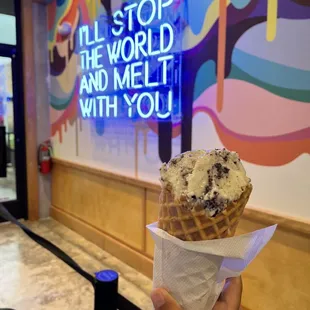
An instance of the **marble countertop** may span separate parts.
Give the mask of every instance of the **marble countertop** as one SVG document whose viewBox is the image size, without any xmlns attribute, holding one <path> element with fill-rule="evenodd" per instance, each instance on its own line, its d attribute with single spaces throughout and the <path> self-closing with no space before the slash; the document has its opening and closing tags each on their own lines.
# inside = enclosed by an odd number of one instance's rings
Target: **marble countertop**
<svg viewBox="0 0 310 310">
<path fill-rule="evenodd" d="M 0 308 L 12 308 L 16 310 L 54 310 L 59 309 L 63 310 L 70 309 L 86 310 L 93 309 L 94 298 L 93 288 L 91 284 L 59 259 L 27 237 L 19 228 L 12 224 L 5 223 L 0 225 Z M 25 222 L 27 226 L 62 249 L 69 255 L 85 270 L 92 274 L 103 269 L 113 269 L 119 272 L 119 292 L 143 310 L 153 309 L 149 296 L 152 288 L 152 281 L 132 268 L 64 226 L 52 219 L 47 219 L 36 222 Z"/>
</svg>

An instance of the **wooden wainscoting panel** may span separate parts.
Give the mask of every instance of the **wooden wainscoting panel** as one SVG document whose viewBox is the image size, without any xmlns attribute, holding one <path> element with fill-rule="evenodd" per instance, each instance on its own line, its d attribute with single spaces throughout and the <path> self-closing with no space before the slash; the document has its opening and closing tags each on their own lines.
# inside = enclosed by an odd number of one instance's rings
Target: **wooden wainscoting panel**
<svg viewBox="0 0 310 310">
<path fill-rule="evenodd" d="M 144 244 L 143 228 L 144 220 L 143 215 L 144 193 L 144 189 L 95 175 L 85 172 L 55 164 L 53 170 L 52 199 L 52 205 L 71 214 L 108 234 L 137 249 L 142 251 Z"/>
<path fill-rule="evenodd" d="M 151 276 L 152 270 L 152 262 L 149 258 L 153 256 L 154 244 L 149 232 L 144 230 L 143 226 L 157 220 L 159 208 L 159 192 L 158 188 L 144 187 L 142 183 L 135 185 L 132 180 L 124 180 L 105 173 L 89 170 L 80 165 L 76 169 L 72 163 L 63 165 L 59 159 L 55 164 L 53 171 L 52 202 L 52 216 L 69 227 L 75 230 L 85 237 L 146 275 Z M 310 285 L 310 247 L 309 228 L 306 223 L 299 224 L 297 220 L 289 219 L 285 220 L 278 216 L 264 216 L 257 211 L 251 209 L 245 213 L 238 227 L 237 234 L 243 234 L 259 229 L 276 222 L 280 224 L 273 238 L 257 257 L 243 273 L 244 289 L 242 304 L 249 310 L 308 309 L 310 304 L 310 296 L 308 292 Z"/>
<path fill-rule="evenodd" d="M 242 304 L 250 309 L 261 310 L 270 309 L 274 310 L 281 309 L 309 309 L 310 303 L 310 296 L 309 292 L 310 284 L 310 240 L 306 237 L 297 235 L 280 228 L 278 228 L 274 236 L 253 262 L 249 266 L 243 274 L 244 291 Z M 242 218 L 236 234 L 244 234 L 265 227 L 265 225 L 256 223 Z"/>
<path fill-rule="evenodd" d="M 146 201 L 146 224 L 149 224 L 154 222 L 157 221 L 158 217 L 159 209 L 159 196 L 160 192 L 147 190 Z M 151 257 L 153 257 L 154 251 L 154 242 L 149 231 L 147 229 L 146 236 L 146 253 Z"/>
<path fill-rule="evenodd" d="M 56 220 L 78 233 L 101 248 L 118 258 L 129 265 L 150 278 L 152 278 L 153 268 L 153 263 L 151 259 L 136 251 L 99 230 L 95 228 L 73 216 L 53 206 L 51 208 L 51 216 Z"/>
<path fill-rule="evenodd" d="M 66 203 L 67 202 L 63 200 L 67 198 L 67 195 L 63 195 L 63 194 L 65 190 L 65 186 L 64 184 L 67 179 L 66 176 L 67 169 L 63 169 L 60 165 L 53 163 L 52 172 L 52 183 L 51 192 L 52 200 L 52 204 L 61 208 L 65 206 Z"/>
<path fill-rule="evenodd" d="M 243 218 L 259 223 L 263 223 L 266 225 L 271 225 L 278 222 L 278 226 L 286 230 L 290 230 L 294 234 L 299 234 L 310 237 L 310 221 L 306 220 L 302 218 L 295 218 L 275 213 L 275 212 L 262 209 L 257 209 L 253 207 L 249 207 L 244 210 Z M 58 166 L 65 167 L 84 172 L 101 177 L 107 179 L 116 181 L 122 184 L 124 183 L 140 188 L 157 192 L 160 192 L 160 185 L 121 175 L 105 171 L 99 168 L 91 167 L 75 162 L 65 160 L 58 158 L 53 158 L 53 162 Z"/>
</svg>

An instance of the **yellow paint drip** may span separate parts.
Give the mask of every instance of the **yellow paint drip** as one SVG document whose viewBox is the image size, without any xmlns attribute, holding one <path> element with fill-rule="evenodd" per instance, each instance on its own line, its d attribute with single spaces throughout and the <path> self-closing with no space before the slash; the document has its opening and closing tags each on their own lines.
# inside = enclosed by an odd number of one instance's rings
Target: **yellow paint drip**
<svg viewBox="0 0 310 310">
<path fill-rule="evenodd" d="M 183 40 L 183 51 L 188 50 L 194 47 L 200 43 L 206 36 L 209 32 L 218 19 L 219 15 L 219 1 L 221 0 L 214 0 L 207 10 L 203 26 L 200 33 L 196 35 L 193 33 L 190 26 L 188 26 L 184 29 Z M 226 0 L 226 4 L 228 7 L 231 2 L 230 0 Z"/>
<path fill-rule="evenodd" d="M 86 2 L 86 6 L 88 9 L 90 19 L 94 21 L 97 17 L 98 9 L 99 8 L 101 3 L 100 0 L 85 0 Z"/>
<path fill-rule="evenodd" d="M 268 0 L 267 15 L 267 23 L 266 40 L 270 42 L 274 40 L 276 36 L 277 26 L 277 18 L 278 4 L 278 0 Z"/>
<path fill-rule="evenodd" d="M 50 62 L 53 63 L 54 61 L 54 57 L 53 48 L 51 48 L 50 50 L 49 48 L 50 56 Z"/>
<path fill-rule="evenodd" d="M 92 16 L 94 20 L 96 19 L 97 5 L 96 0 L 92 0 Z"/>
</svg>

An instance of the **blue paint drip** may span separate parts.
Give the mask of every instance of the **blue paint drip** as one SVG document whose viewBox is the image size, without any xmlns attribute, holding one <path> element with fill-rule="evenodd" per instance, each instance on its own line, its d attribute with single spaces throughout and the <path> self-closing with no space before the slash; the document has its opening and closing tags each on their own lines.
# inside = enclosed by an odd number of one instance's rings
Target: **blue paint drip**
<svg viewBox="0 0 310 310">
<path fill-rule="evenodd" d="M 243 9 L 252 1 L 250 0 L 231 0 L 232 5 L 237 9 Z"/>
<path fill-rule="evenodd" d="M 197 35 L 201 32 L 204 22 L 206 14 L 210 6 L 214 0 L 205 0 L 201 1 L 195 0 L 185 0 L 184 8 L 181 8 L 188 11 L 185 13 L 187 24 L 191 27 L 193 34 Z"/>
<path fill-rule="evenodd" d="M 208 60 L 210 61 L 205 62 L 199 69 L 196 76 L 194 91 L 194 100 L 195 100 L 207 89 L 211 86 L 215 84 L 216 84 L 216 65 L 214 61 L 212 60 Z"/>
<path fill-rule="evenodd" d="M 104 119 L 102 118 L 97 118 L 95 119 L 95 123 L 96 133 L 100 136 L 102 136 L 104 133 L 105 126 Z"/>
<path fill-rule="evenodd" d="M 57 2 L 57 6 L 62 6 L 66 0 L 57 0 L 56 4 Z"/>
</svg>

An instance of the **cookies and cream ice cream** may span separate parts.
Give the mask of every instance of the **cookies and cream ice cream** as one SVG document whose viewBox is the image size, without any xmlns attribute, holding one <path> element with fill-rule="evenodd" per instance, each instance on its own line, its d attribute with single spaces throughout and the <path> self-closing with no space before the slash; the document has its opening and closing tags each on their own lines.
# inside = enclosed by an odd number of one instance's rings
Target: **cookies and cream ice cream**
<svg viewBox="0 0 310 310">
<path fill-rule="evenodd" d="M 225 149 L 216 149 L 210 151 L 200 150 L 192 151 L 181 154 L 170 160 L 168 164 L 163 164 L 160 170 L 162 186 L 171 192 L 176 200 L 186 200 L 194 205 L 196 203 L 203 204 L 208 216 L 214 216 L 223 210 L 231 202 L 238 200 L 251 181 L 246 175 L 246 173 L 237 153 L 229 151 Z"/>
</svg>

